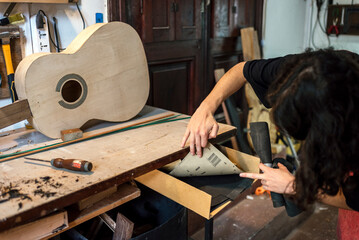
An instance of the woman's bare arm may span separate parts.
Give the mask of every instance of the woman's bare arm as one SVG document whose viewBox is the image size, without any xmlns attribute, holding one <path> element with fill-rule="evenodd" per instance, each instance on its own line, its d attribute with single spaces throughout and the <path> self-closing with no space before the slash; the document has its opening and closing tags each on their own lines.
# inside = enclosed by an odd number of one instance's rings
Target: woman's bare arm
<svg viewBox="0 0 359 240">
<path fill-rule="evenodd" d="M 243 86 L 246 80 L 243 74 L 243 69 L 245 62 L 241 62 L 236 65 L 229 70 L 219 81 L 211 92 L 201 104 L 191 118 L 187 127 L 186 131 L 182 140 L 181 146 L 184 147 L 189 140 L 190 151 L 193 155 L 197 153 L 197 155 L 202 156 L 202 148 L 207 145 L 208 139 L 216 137 L 218 132 L 218 124 L 214 118 L 214 113 L 219 106 L 224 100 L 237 91 Z"/>
</svg>

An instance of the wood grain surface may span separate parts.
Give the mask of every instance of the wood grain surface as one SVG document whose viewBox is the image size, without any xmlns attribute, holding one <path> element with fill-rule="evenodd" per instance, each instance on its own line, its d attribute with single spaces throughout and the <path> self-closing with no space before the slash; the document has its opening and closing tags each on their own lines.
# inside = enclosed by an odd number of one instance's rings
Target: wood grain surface
<svg viewBox="0 0 359 240">
<path fill-rule="evenodd" d="M 135 116 L 144 106 L 149 94 L 149 81 L 147 61 L 141 40 L 133 28 L 124 23 L 117 22 L 95 24 L 83 30 L 62 53 L 39 53 L 33 54 L 23 59 L 18 66 L 15 73 L 15 84 L 19 99 L 28 99 L 32 115 L 31 123 L 39 131 L 52 138 L 60 138 L 60 130 L 79 128 L 89 120 L 98 119 L 115 122 L 125 121 Z"/>
<path fill-rule="evenodd" d="M 29 102 L 25 99 L 21 100 L 19 100 L 13 103 L 0 108 L 0 129 L 11 125 L 31 117 L 31 112 L 28 103 Z"/>
<path fill-rule="evenodd" d="M 0 188 L 4 189 L 10 186 L 29 198 L 15 198 L 0 203 L 0 231 L 26 221 L 48 214 L 85 198 L 96 192 L 102 191 L 116 184 L 120 184 L 179 159 L 183 158 L 189 151 L 188 147 L 181 149 L 180 144 L 189 119 L 148 126 L 105 136 L 98 138 L 31 155 L 32 158 L 51 159 L 55 157 L 70 158 L 76 158 L 91 161 L 94 167 L 92 172 L 82 173 L 68 170 L 56 169 L 45 163 L 31 163 L 23 158 L 19 158 L 0 163 Z M 30 131 L 30 133 L 25 131 L 12 134 L 0 138 L 0 146 L 4 143 L 12 144 L 20 143 L 17 147 L 5 152 L 17 151 L 36 146 L 51 144 L 54 140 L 48 142 L 44 137 L 37 142 L 33 137 L 36 132 Z M 219 135 L 214 141 L 229 138 L 235 134 L 235 128 L 231 126 L 220 124 Z M 133 121 L 143 121 L 146 117 L 164 114 L 168 114 L 169 112 L 154 108 L 147 108 L 139 118 Z M 106 123 L 102 129 L 96 128 L 90 131 L 103 131 L 126 123 L 117 124 L 113 126 Z M 32 138 L 33 143 L 28 146 L 25 142 Z M 85 132 L 84 134 L 94 134 Z"/>
</svg>

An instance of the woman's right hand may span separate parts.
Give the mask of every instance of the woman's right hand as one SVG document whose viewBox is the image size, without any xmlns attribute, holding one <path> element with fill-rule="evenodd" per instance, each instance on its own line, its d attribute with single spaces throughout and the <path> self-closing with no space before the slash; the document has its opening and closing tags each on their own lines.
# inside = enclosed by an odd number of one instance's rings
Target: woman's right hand
<svg viewBox="0 0 359 240">
<path fill-rule="evenodd" d="M 209 106 L 204 102 L 203 102 L 193 115 L 188 123 L 187 128 L 182 140 L 181 147 L 183 148 L 186 144 L 187 140 L 189 140 L 190 150 L 191 154 L 193 155 L 197 154 L 200 157 L 202 157 L 202 148 L 206 147 L 207 143 L 208 143 L 208 139 L 215 138 L 217 135 L 219 127 L 218 123 L 217 123 Z"/>
<path fill-rule="evenodd" d="M 224 100 L 242 87 L 246 81 L 246 80 L 243 74 L 243 69 L 246 62 L 242 62 L 237 64 L 228 71 L 219 81 L 211 92 L 201 104 L 193 115 L 188 124 L 186 131 L 182 140 L 181 146 L 184 147 L 189 140 L 190 151 L 192 155 L 196 154 L 201 157 L 202 155 L 202 148 L 206 147 L 208 139 L 215 138 L 218 132 L 219 126 L 214 117 L 214 113 L 218 107 Z"/>
</svg>

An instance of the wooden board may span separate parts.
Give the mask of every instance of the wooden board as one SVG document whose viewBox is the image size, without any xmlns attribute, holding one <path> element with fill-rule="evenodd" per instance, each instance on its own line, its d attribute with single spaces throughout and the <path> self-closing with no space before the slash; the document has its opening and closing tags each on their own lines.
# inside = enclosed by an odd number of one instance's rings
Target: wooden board
<svg viewBox="0 0 359 240">
<path fill-rule="evenodd" d="M 246 172 L 255 173 L 259 173 L 259 167 L 260 159 L 257 157 L 238 151 L 225 147 L 221 146 L 220 149 L 232 162 L 233 163 L 243 171 Z"/>
<path fill-rule="evenodd" d="M 258 42 L 258 38 L 257 33 L 252 26 L 247 28 L 242 28 L 241 30 L 241 34 L 242 48 L 244 61 L 248 61 L 261 58 L 259 45 Z"/>
<path fill-rule="evenodd" d="M 55 169 L 46 164 L 38 163 L 33 164 L 25 163 L 24 157 L 0 163 L 0 187 L 8 186 L 10 183 L 17 188 L 21 189 L 21 193 L 27 194 L 33 200 L 23 199 L 12 199 L 6 202 L 0 203 L 0 231 L 18 224 L 16 220 L 20 215 L 23 222 L 49 213 L 85 198 L 96 192 L 104 190 L 115 184 L 120 184 L 185 156 L 190 148 L 181 149 L 180 143 L 187 126 L 189 120 L 186 119 L 135 129 L 90 140 L 35 154 L 30 156 L 45 159 L 50 159 L 55 157 L 84 159 L 92 162 L 94 166 L 93 172 L 84 173 Z M 231 126 L 220 124 L 219 134 L 216 140 L 220 141 L 235 135 L 235 128 Z M 15 140 L 12 135 L 0 138 L 0 142 L 7 142 L 6 138 L 13 139 L 9 142 L 20 142 L 27 136 L 26 132 L 22 135 L 17 134 Z M 168 112 L 153 108 L 148 108 L 142 118 L 159 114 L 167 114 Z M 40 184 L 43 191 L 55 192 L 54 196 L 44 197 L 34 193 Z M 44 181 L 44 177 L 49 177 L 49 184 Z M 19 209 L 19 202 L 23 204 Z M 103 129 L 97 129 L 93 131 L 100 131 Z M 48 144 L 46 141 L 41 144 Z M 37 178 L 38 183 L 34 182 Z"/>
<path fill-rule="evenodd" d="M 89 207 L 107 197 L 111 195 L 117 191 L 117 185 L 115 185 L 105 190 L 98 193 L 94 194 L 87 198 L 80 200 L 77 204 L 78 209 L 81 210 L 82 210 Z"/>
<path fill-rule="evenodd" d="M 90 207 L 85 209 L 78 213 L 72 209 L 68 211 L 70 216 L 68 216 L 69 220 L 68 228 L 65 228 L 57 232 L 49 237 L 53 237 L 80 224 L 100 215 L 117 207 L 140 196 L 140 190 L 136 187 L 128 183 L 124 183 L 118 187 L 118 191 L 113 194 Z"/>
<path fill-rule="evenodd" d="M 147 61 L 141 40 L 135 30 L 127 24 L 119 22 L 94 24 L 82 31 L 62 53 L 39 53 L 33 54 L 23 59 L 18 66 L 15 73 L 15 84 L 19 99 L 27 99 L 32 113 L 31 123 L 39 131 L 50 138 L 61 138 L 60 130 L 79 128 L 89 120 L 98 119 L 115 122 L 125 121 L 135 116 L 144 106 L 149 94 L 149 81 Z"/>
<path fill-rule="evenodd" d="M 41 239 L 47 237 L 51 235 L 55 232 L 59 231 L 62 229 L 67 228 L 68 224 L 68 220 L 67 211 L 62 212 L 53 214 L 53 215 L 45 217 L 36 221 L 14 228 L 0 233 L 0 239 L 13 239 L 20 240 L 37 239 Z"/>
<path fill-rule="evenodd" d="M 211 203 L 212 197 L 207 193 L 200 191 L 196 188 L 184 182 L 180 181 L 176 178 L 157 170 L 153 171 L 136 178 L 136 182 L 137 181 L 171 199 L 202 216 L 203 217 L 208 219 L 212 216 L 210 214 L 211 208 Z"/>
<path fill-rule="evenodd" d="M 116 224 L 114 233 L 113 240 L 127 240 L 131 239 L 133 233 L 134 223 L 132 222 L 123 215 L 119 213 L 117 213 Z"/>
<path fill-rule="evenodd" d="M 19 100 L 13 103 L 0 108 L 0 129 L 11 125 L 31 117 L 31 114 L 27 99 L 22 99 L 24 100 Z"/>
</svg>

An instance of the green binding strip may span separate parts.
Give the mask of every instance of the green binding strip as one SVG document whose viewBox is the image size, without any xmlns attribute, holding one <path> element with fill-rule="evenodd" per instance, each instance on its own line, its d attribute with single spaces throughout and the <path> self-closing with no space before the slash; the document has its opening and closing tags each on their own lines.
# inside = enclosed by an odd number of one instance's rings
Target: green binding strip
<svg viewBox="0 0 359 240">
<path fill-rule="evenodd" d="M 179 115 L 172 116 L 158 120 L 151 122 L 134 126 L 129 127 L 102 134 L 101 135 L 91 136 L 85 139 L 76 142 L 70 143 L 67 144 L 70 145 L 74 143 L 85 141 L 92 139 L 94 139 L 100 137 L 105 136 L 116 133 L 139 128 L 147 126 L 176 121 L 183 120 L 191 118 L 189 117 L 175 118 L 181 116 L 181 114 L 177 114 Z M 64 143 L 62 142 L 58 142 L 60 143 L 56 143 L 37 148 L 27 150 L 13 153 L 0 156 L 0 160 L 5 158 L 14 156 L 29 152 L 36 150 L 40 150 L 43 149 L 43 151 L 50 150 L 45 148 L 54 147 L 50 149 L 53 149 L 57 147 L 55 146 Z"/>
</svg>

